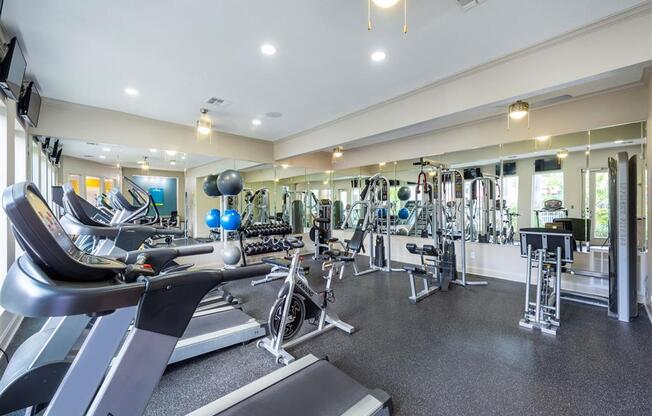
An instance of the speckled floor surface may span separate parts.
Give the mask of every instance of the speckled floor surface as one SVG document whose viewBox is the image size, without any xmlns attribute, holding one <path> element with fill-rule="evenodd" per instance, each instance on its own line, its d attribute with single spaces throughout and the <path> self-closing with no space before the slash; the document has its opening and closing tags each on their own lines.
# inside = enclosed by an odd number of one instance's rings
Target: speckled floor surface
<svg viewBox="0 0 652 416">
<path fill-rule="evenodd" d="M 556 338 L 517 327 L 525 292 L 522 284 L 492 279 L 488 287 L 453 288 L 450 292 L 436 294 L 413 306 L 408 300 L 409 285 L 405 273 L 374 273 L 361 277 L 335 281 L 336 302 L 332 305 L 342 319 L 355 326 L 358 331 L 352 335 L 333 330 L 290 350 L 297 357 L 310 353 L 327 355 L 334 364 L 368 387 L 380 387 L 392 396 L 396 415 L 652 415 L 652 326 L 645 313 L 632 324 L 624 324 L 607 318 L 605 309 L 569 303 L 562 304 L 562 325 Z M 182 415 L 278 368 L 271 355 L 251 343 L 168 367 L 149 405 L 147 415 Z M 229 283 L 229 291 L 245 300 L 244 310 L 258 319 L 265 319 L 281 281 L 251 288 L 248 281 Z M 315 288 L 324 286 L 318 268 L 313 268 L 310 278 Z"/>
</svg>

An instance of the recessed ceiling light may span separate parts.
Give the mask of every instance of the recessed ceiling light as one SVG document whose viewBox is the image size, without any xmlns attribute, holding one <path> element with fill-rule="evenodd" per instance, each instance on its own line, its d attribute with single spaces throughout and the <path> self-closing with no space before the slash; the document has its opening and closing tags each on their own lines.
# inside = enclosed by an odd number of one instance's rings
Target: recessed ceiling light
<svg viewBox="0 0 652 416">
<path fill-rule="evenodd" d="M 617 140 L 613 142 L 616 144 L 623 144 L 624 142 L 624 140 Z"/>
<path fill-rule="evenodd" d="M 99 155 L 99 158 L 102 159 L 106 159 L 106 156 L 104 155 Z"/>
<path fill-rule="evenodd" d="M 176 165 L 176 161 L 172 160 L 171 162 L 170 160 L 170 165 L 172 165 L 172 166 Z"/>
<path fill-rule="evenodd" d="M 398 0 L 373 0 L 373 3 L 377 6 L 383 8 L 389 8 L 393 6 L 398 3 Z"/>
<path fill-rule="evenodd" d="M 125 94 L 126 94 L 130 96 L 137 96 L 139 95 L 139 91 L 134 88 L 128 87 L 124 89 Z"/>
<path fill-rule="evenodd" d="M 252 120 L 252 124 L 256 126 L 262 125 L 261 124 L 261 120 L 257 119 L 253 119 L 255 120 Z"/>
<path fill-rule="evenodd" d="M 173 150 L 166 150 L 166 154 L 170 156 L 175 156 L 177 153 L 177 151 Z"/>
<path fill-rule="evenodd" d="M 283 169 L 286 169 L 290 166 L 287 164 L 283 164 L 281 165 Z"/>
<path fill-rule="evenodd" d="M 380 162 L 379 165 L 380 167 L 384 167 L 386 164 L 386 162 Z"/>
<path fill-rule="evenodd" d="M 260 49 L 263 54 L 268 55 L 270 56 L 275 54 L 276 53 L 276 49 L 274 45 L 268 44 L 263 44 Z"/>
<path fill-rule="evenodd" d="M 141 160 L 137 161 L 137 165 L 138 163 L 140 165 L 145 163 L 145 161 L 144 160 Z"/>
<path fill-rule="evenodd" d="M 181 156 L 181 159 L 184 160 L 186 159 L 186 155 L 185 154 Z"/>
<path fill-rule="evenodd" d="M 158 151 L 158 150 L 154 148 L 151 148 L 148 150 L 152 153 L 157 153 Z"/>
<path fill-rule="evenodd" d="M 549 138 L 550 140 L 550 136 L 546 135 L 547 136 L 540 136 L 536 137 L 536 140 L 540 142 L 544 142 L 548 140 Z"/>
<path fill-rule="evenodd" d="M 386 56 L 385 52 L 381 51 L 377 51 L 373 53 L 372 53 L 371 57 L 372 61 L 376 62 L 380 62 L 384 60 L 385 60 Z"/>
<path fill-rule="evenodd" d="M 105 152 L 110 152 L 111 150 L 112 149 L 108 147 L 104 147 L 101 149 Z"/>
</svg>

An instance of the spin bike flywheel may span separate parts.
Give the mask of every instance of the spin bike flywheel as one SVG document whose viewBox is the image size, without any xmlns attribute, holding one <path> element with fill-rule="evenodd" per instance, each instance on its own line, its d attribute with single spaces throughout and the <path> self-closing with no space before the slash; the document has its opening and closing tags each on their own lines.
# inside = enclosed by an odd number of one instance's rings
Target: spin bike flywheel
<svg viewBox="0 0 652 416">
<path fill-rule="evenodd" d="M 293 294 L 292 296 L 285 327 L 283 334 L 283 340 L 285 341 L 294 338 L 299 332 L 306 317 L 306 307 L 303 298 L 296 294 Z M 285 301 L 287 294 L 275 300 L 270 312 L 268 323 L 272 337 L 277 337 L 281 323 Z"/>
</svg>

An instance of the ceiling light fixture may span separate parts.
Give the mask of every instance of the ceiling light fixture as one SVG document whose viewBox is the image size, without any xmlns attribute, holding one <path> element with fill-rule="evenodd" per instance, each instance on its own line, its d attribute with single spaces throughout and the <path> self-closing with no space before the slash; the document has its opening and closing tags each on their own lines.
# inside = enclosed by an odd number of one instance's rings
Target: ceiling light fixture
<svg viewBox="0 0 652 416">
<path fill-rule="evenodd" d="M 624 140 L 617 140 L 613 142 L 616 144 L 623 144 L 624 142 Z"/>
<path fill-rule="evenodd" d="M 105 152 L 110 152 L 111 150 L 111 148 L 109 147 L 104 147 L 101 149 Z"/>
<path fill-rule="evenodd" d="M 379 167 L 384 167 L 386 164 L 386 162 L 380 162 L 379 165 Z"/>
<path fill-rule="evenodd" d="M 540 142 L 544 142 L 548 140 L 552 136 L 539 136 L 534 139 Z"/>
<path fill-rule="evenodd" d="M 281 166 L 284 170 L 285 169 L 289 168 L 290 165 L 286 164 L 282 164 Z"/>
<path fill-rule="evenodd" d="M 176 161 L 175 160 L 171 160 L 170 163 L 170 165 L 175 166 L 176 165 Z"/>
<path fill-rule="evenodd" d="M 177 151 L 173 150 L 167 150 L 165 151 L 167 155 L 171 156 L 175 156 L 177 153 Z"/>
<path fill-rule="evenodd" d="M 139 96 L 139 91 L 134 88 L 128 87 L 124 89 L 125 94 L 129 95 L 130 96 Z"/>
<path fill-rule="evenodd" d="M 380 8 L 385 9 L 390 8 L 397 4 L 400 0 L 373 0 L 374 5 Z M 403 33 L 406 34 L 408 33 L 407 17 L 407 0 L 403 0 L 404 6 L 404 18 Z M 367 28 L 369 32 L 372 28 L 371 7 L 372 0 L 368 0 L 368 24 Z"/>
<path fill-rule="evenodd" d="M 149 166 L 148 157 L 145 156 L 142 164 L 141 165 L 141 169 L 144 170 L 149 170 Z"/>
<path fill-rule="evenodd" d="M 385 52 L 381 51 L 376 51 L 371 54 L 371 60 L 375 62 L 380 62 L 385 60 L 386 56 Z"/>
<path fill-rule="evenodd" d="M 527 102 L 518 100 L 511 104 L 508 108 L 508 131 L 510 128 L 510 120 L 514 120 L 517 121 L 522 119 L 527 116 L 528 118 L 528 122 L 527 126 L 529 130 L 530 125 L 529 110 L 530 106 Z"/>
<path fill-rule="evenodd" d="M 152 153 L 157 153 L 158 151 L 158 150 L 154 148 L 151 148 L 148 150 Z"/>
<path fill-rule="evenodd" d="M 99 155 L 99 158 L 102 159 L 106 159 L 106 156 L 104 155 Z"/>
<path fill-rule="evenodd" d="M 257 126 L 261 125 L 261 120 L 257 119 L 253 119 L 251 123 L 255 126 Z"/>
<path fill-rule="evenodd" d="M 340 146 L 338 146 L 334 148 L 332 154 L 332 161 L 336 163 L 337 162 L 343 157 L 343 151 L 344 149 Z"/>
<path fill-rule="evenodd" d="M 561 159 L 565 159 L 569 155 L 569 151 L 566 149 L 561 149 L 556 153 L 557 158 Z"/>
<path fill-rule="evenodd" d="M 200 117 L 197 121 L 196 126 L 197 124 L 197 133 L 202 136 L 209 136 L 209 142 L 211 138 L 212 126 L 212 121 L 207 114 L 208 110 L 204 108 L 200 108 Z"/>
<path fill-rule="evenodd" d="M 328 185 L 329 181 L 328 180 L 324 180 L 323 183 L 324 185 Z"/>
<path fill-rule="evenodd" d="M 263 54 L 270 56 L 275 54 L 276 52 L 276 48 L 274 45 L 268 44 L 263 44 L 260 49 Z"/>
</svg>

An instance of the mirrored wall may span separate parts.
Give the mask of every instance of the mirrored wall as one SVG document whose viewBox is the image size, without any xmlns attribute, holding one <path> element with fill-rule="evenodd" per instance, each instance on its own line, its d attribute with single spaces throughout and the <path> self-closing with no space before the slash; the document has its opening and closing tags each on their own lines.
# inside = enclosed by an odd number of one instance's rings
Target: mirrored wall
<svg viewBox="0 0 652 416">
<path fill-rule="evenodd" d="M 645 123 L 632 123 L 557 136 L 543 136 L 515 142 L 437 155 L 426 155 L 418 159 L 385 162 L 351 169 L 320 171 L 282 166 L 257 166 L 243 170 L 246 186 L 252 193 L 265 188 L 267 197 L 254 204 L 254 213 L 259 212 L 258 205 L 268 206 L 269 215 L 287 219 L 290 205 L 302 201 L 304 212 L 299 220 L 308 226 L 310 212 L 314 212 L 316 199 L 330 199 L 333 203 L 333 220 L 335 228 L 355 226 L 357 215 L 351 209 L 359 199 L 368 178 L 376 174 L 384 175 L 390 182 L 389 196 L 391 208 L 389 213 L 391 231 L 395 234 L 431 239 L 433 217 L 439 222 L 438 227 L 453 227 L 469 241 L 497 244 L 519 244 L 518 229 L 530 227 L 571 227 L 581 249 L 607 245 L 609 220 L 609 158 L 615 159 L 623 152 L 636 159 L 637 185 L 636 209 L 639 220 L 639 246 L 645 245 L 645 208 L 647 191 L 645 150 L 646 142 Z M 438 206 L 441 210 L 433 215 L 433 206 Z"/>
</svg>

